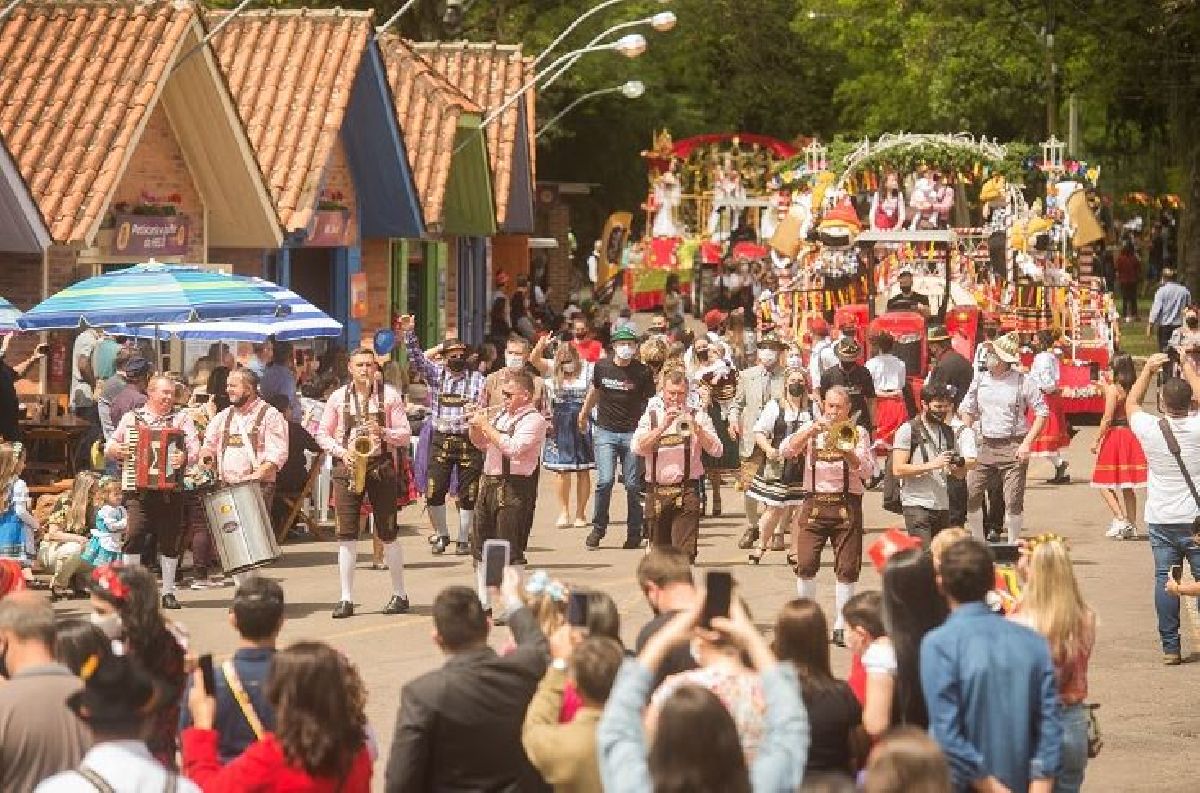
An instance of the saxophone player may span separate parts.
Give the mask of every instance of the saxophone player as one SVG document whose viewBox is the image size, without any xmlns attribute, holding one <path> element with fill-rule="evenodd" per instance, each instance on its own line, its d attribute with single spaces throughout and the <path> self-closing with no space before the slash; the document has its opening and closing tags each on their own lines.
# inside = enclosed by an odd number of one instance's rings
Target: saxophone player
<svg viewBox="0 0 1200 793">
<path fill-rule="evenodd" d="M 804 455 L 804 486 L 809 495 L 802 506 L 793 535 L 793 553 L 796 558 L 797 591 L 800 598 L 816 599 L 816 576 L 820 568 L 822 550 L 828 540 L 833 546 L 836 581 L 833 642 L 844 647 L 843 605 L 853 596 L 861 568 L 863 529 L 862 500 L 866 482 L 874 472 L 874 462 L 869 435 L 851 419 L 851 394 L 844 386 L 836 385 L 825 390 L 823 417 L 786 438 L 780 445 L 780 454 L 786 458 Z"/>
<path fill-rule="evenodd" d="M 397 542 L 396 505 L 399 483 L 393 449 L 406 447 L 410 443 L 411 429 L 400 392 L 378 380 L 375 354 L 371 349 L 361 348 L 351 354 L 348 366 L 351 382 L 333 392 L 327 401 L 316 437 L 318 444 L 334 458 L 333 489 L 338 541 L 338 564 L 341 595 L 332 615 L 335 620 L 354 615 L 353 584 L 359 526 L 359 515 L 364 497 L 369 499 L 373 509 L 376 533 L 384 545 L 384 555 L 389 567 L 393 593 L 383 610 L 384 614 L 403 614 L 410 609 L 404 582 L 404 565 L 401 545 Z M 361 490 L 354 485 L 354 470 L 366 464 Z"/>
</svg>

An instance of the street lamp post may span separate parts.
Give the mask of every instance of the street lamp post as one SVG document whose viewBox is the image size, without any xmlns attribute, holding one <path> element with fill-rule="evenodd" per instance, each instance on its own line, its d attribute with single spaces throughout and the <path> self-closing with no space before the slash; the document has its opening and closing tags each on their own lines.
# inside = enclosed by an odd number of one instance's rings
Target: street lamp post
<svg viewBox="0 0 1200 793">
<path fill-rule="evenodd" d="M 631 80 L 619 85 L 588 92 L 577 98 L 543 125 L 535 134 L 535 139 L 539 139 L 548 130 L 577 107 L 586 101 L 599 96 L 620 92 L 628 99 L 636 99 L 645 94 L 645 86 L 643 82 L 636 80 Z"/>
<path fill-rule="evenodd" d="M 568 36 L 584 22 L 596 14 L 625 0 L 605 0 L 587 11 L 572 22 L 532 61 L 532 66 L 536 67 Z M 659 0 L 659 2 L 665 4 L 671 0 Z"/>
<path fill-rule="evenodd" d="M 622 30 L 648 25 L 658 32 L 663 33 L 671 31 L 677 25 L 677 16 L 672 12 L 667 11 L 658 13 L 652 16 L 615 25 L 594 37 L 586 46 L 590 47 L 598 44 L 611 35 Z M 570 60 L 554 73 L 544 80 L 539 86 L 539 90 L 545 90 L 556 81 L 578 61 L 578 56 Z"/>
</svg>

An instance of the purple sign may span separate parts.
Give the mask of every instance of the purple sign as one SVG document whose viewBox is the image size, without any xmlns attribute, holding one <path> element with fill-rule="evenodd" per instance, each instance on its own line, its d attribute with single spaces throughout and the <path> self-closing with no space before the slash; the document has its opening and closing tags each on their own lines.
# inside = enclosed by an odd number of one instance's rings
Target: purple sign
<svg viewBox="0 0 1200 793">
<path fill-rule="evenodd" d="M 185 255 L 188 251 L 189 222 L 186 216 L 117 215 L 113 248 L 116 254 L 139 256 L 168 255 Z"/>
</svg>

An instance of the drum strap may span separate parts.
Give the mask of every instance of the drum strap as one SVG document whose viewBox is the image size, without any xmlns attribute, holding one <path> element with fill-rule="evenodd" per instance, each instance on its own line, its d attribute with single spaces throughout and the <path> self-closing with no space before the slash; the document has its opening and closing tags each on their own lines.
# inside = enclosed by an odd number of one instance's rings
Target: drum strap
<svg viewBox="0 0 1200 793">
<path fill-rule="evenodd" d="M 253 465 L 257 468 L 259 464 L 258 454 L 256 448 L 259 439 L 262 424 L 269 406 L 264 402 L 259 408 L 255 415 L 248 434 L 245 432 L 245 423 L 239 423 L 238 432 L 244 446 L 248 451 Z M 218 469 L 222 467 L 224 451 L 228 446 L 236 411 L 235 407 L 230 407 L 224 426 L 221 444 L 221 456 L 218 460 Z M 222 471 L 218 470 L 218 476 L 221 477 Z"/>
<path fill-rule="evenodd" d="M 237 673 L 232 659 L 228 659 L 222 664 L 221 668 L 232 694 L 249 726 L 252 730 L 256 738 L 261 738 L 264 732 L 262 723 Z"/>
</svg>

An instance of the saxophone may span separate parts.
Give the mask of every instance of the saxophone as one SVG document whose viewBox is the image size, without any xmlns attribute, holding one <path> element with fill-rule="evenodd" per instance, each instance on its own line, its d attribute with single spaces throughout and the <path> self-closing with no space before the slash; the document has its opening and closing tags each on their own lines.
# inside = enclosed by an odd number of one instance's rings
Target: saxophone
<svg viewBox="0 0 1200 793">
<path fill-rule="evenodd" d="M 350 446 L 354 456 L 351 466 L 351 478 L 349 488 L 352 493 L 357 494 L 363 493 L 365 489 L 367 470 L 369 458 L 375 451 L 375 444 L 368 431 L 360 430 L 355 435 Z"/>
</svg>

